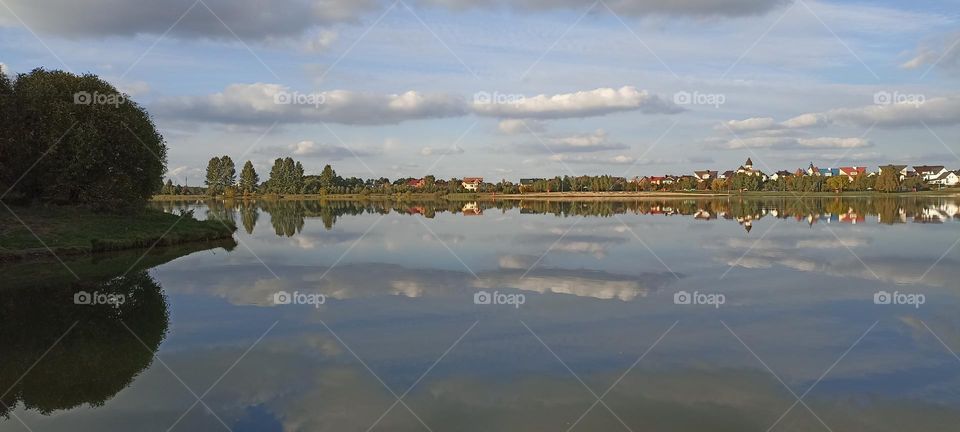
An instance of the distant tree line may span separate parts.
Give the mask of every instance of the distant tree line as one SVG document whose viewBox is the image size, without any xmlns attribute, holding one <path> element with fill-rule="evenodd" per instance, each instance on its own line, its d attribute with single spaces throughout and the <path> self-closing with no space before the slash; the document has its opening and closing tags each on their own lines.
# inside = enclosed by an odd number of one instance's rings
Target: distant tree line
<svg viewBox="0 0 960 432">
<path fill-rule="evenodd" d="M 885 166 L 879 174 L 861 173 L 852 177 L 845 175 L 831 176 L 783 174 L 773 179 L 758 174 L 738 173 L 730 177 L 705 180 L 692 176 L 647 177 L 631 180 L 610 175 L 588 176 L 557 176 L 553 178 L 527 179 L 518 184 L 505 180 L 495 183 L 481 183 L 475 192 L 508 194 L 524 193 L 573 192 L 703 191 L 724 192 L 738 191 L 815 192 L 871 191 L 892 192 L 923 190 L 930 187 L 921 175 L 901 177 L 901 173 L 892 166 Z M 275 159 L 266 181 L 262 182 L 251 161 L 246 161 L 238 181 L 234 164 L 229 156 L 213 157 L 208 164 L 205 184 L 209 195 L 248 196 L 255 194 L 353 194 L 357 195 L 418 193 L 445 194 L 474 192 L 464 189 L 461 179 L 453 178 L 446 180 L 430 175 L 420 178 L 404 177 L 392 181 L 385 177 L 366 179 L 354 177 L 343 178 L 329 165 L 325 165 L 320 174 L 307 174 L 301 162 L 289 157 Z"/>
<path fill-rule="evenodd" d="M 57 70 L 36 69 L 11 79 L 0 70 L 0 192 L 6 201 L 83 205 L 100 209 L 119 209 L 142 208 L 147 200 L 162 189 L 162 176 L 166 169 L 167 147 L 149 115 L 145 110 L 104 80 L 90 74 L 80 76 Z"/>
</svg>

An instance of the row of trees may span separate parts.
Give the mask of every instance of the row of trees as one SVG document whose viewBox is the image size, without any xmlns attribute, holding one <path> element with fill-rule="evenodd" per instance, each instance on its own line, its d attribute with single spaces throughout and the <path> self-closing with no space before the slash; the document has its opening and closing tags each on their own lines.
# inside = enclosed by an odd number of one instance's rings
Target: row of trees
<svg viewBox="0 0 960 432">
<path fill-rule="evenodd" d="M 329 165 L 325 165 L 319 175 L 307 175 L 302 163 L 290 157 L 275 159 L 267 179 L 262 182 L 251 161 L 245 161 L 238 180 L 234 162 L 229 156 L 211 157 L 207 167 L 205 181 L 208 195 L 247 196 L 255 194 L 389 194 L 410 192 L 437 193 L 451 193 L 464 192 L 461 181 L 455 178 L 448 180 L 437 179 L 433 176 L 426 176 L 423 180 L 423 186 L 415 187 L 408 184 L 412 178 L 401 178 L 391 182 L 388 178 L 366 179 L 355 177 L 343 178 Z M 177 193 L 178 187 L 168 180 L 167 185 L 162 189 L 162 193 Z M 500 192 L 502 188 L 486 185 L 484 191 Z M 516 188 L 508 183 L 507 190 Z"/>
<path fill-rule="evenodd" d="M 880 175 L 862 173 L 852 178 L 845 176 L 832 176 L 787 175 L 765 180 L 762 176 L 740 173 L 730 178 L 702 181 L 692 176 L 682 176 L 669 183 L 654 183 L 648 177 L 636 182 L 608 175 L 594 176 L 559 176 L 548 179 L 538 179 L 519 185 L 505 180 L 480 185 L 478 192 L 510 194 L 524 192 L 584 192 L 657 191 L 711 191 L 718 192 L 741 191 L 817 192 L 868 191 L 894 192 L 926 189 L 927 185 L 921 176 L 912 176 L 901 180 L 899 171 L 892 167 L 882 167 Z M 248 195 L 259 193 L 292 194 L 392 194 L 409 192 L 432 193 L 465 193 L 461 180 L 454 178 L 445 180 L 429 175 L 422 179 L 400 178 L 391 182 L 388 178 L 368 179 L 339 177 L 330 165 L 326 165 L 319 175 L 306 175 L 302 164 L 289 157 L 275 160 L 267 180 L 262 183 L 250 160 L 245 163 L 238 182 L 235 175 L 235 168 L 229 156 L 213 157 L 208 164 L 206 180 L 209 194 Z"/>
<path fill-rule="evenodd" d="M 101 209 L 119 209 L 142 208 L 147 200 L 162 188 L 162 177 L 166 169 L 167 146 L 147 112 L 104 80 L 89 74 L 80 76 L 57 70 L 36 69 L 11 79 L 0 70 L 0 192 L 5 200 L 28 203 L 36 201 L 63 204 L 83 205 Z"/>
</svg>

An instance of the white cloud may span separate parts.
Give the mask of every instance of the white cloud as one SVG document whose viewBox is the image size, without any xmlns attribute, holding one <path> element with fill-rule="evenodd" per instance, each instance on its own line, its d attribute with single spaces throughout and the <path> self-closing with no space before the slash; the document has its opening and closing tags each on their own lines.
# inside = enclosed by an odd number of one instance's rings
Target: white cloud
<svg viewBox="0 0 960 432">
<path fill-rule="evenodd" d="M 200 184 L 201 180 L 200 179 L 205 172 L 199 168 L 182 165 L 169 170 L 164 177 L 172 179 L 174 183 L 178 183 L 185 180 L 185 179 L 194 178 L 195 180 L 194 184 Z"/>
<path fill-rule="evenodd" d="M 598 129 L 591 133 L 574 134 L 558 136 L 540 137 L 533 141 L 522 143 L 515 146 L 516 151 L 529 154 L 546 153 L 556 154 L 563 153 L 574 153 L 597 152 L 612 150 L 619 150 L 630 148 L 622 143 L 610 142 L 608 138 L 608 133 L 602 129 Z"/>
<path fill-rule="evenodd" d="M 960 70 L 960 32 L 956 32 L 942 38 L 939 42 L 919 47 L 914 57 L 901 65 L 902 68 L 909 69 L 915 69 L 933 67 L 935 66 L 945 70 L 954 71 Z"/>
<path fill-rule="evenodd" d="M 542 94 L 532 97 L 517 97 L 505 102 L 473 101 L 472 109 L 478 115 L 503 118 L 538 119 L 578 118 L 603 115 L 618 112 L 638 110 L 647 114 L 662 113 L 675 113 L 683 110 L 679 107 L 656 96 L 632 86 L 625 86 L 618 89 L 610 88 L 600 88 L 593 90 L 562 94 L 548 95 Z"/>
<path fill-rule="evenodd" d="M 661 15 L 708 17 L 713 16 L 742 16 L 760 14 L 787 3 L 783 0 L 728 0 L 724 1 L 704 0 L 667 1 L 661 0 L 606 0 L 607 5 L 617 14 L 630 16 Z M 447 7 L 451 9 L 488 8 L 510 8 L 521 11 L 532 12 L 554 10 L 573 10 L 582 11 L 588 3 L 577 0 L 422 0 L 418 3 Z"/>
<path fill-rule="evenodd" d="M 743 120 L 733 120 L 726 122 L 726 126 L 721 125 L 716 128 L 722 130 L 728 128 L 736 132 L 745 131 L 750 131 L 768 129 L 774 127 L 775 123 L 774 119 L 770 117 L 766 117 L 760 118 L 756 117 L 754 118 L 750 118 Z"/>
<path fill-rule="evenodd" d="M 788 128 L 802 128 L 818 126 L 822 126 L 824 122 L 823 116 L 819 114 L 803 114 L 787 120 L 781 123 L 782 126 Z"/>
<path fill-rule="evenodd" d="M 844 108 L 831 110 L 821 114 L 827 122 L 843 125 L 850 125 L 860 127 L 869 127 L 874 124 L 878 127 L 909 127 L 922 128 L 924 123 L 931 125 L 953 125 L 960 124 L 960 97 L 954 96 L 926 99 L 923 103 L 917 104 L 902 103 L 886 105 L 874 105 L 858 108 Z"/>
<path fill-rule="evenodd" d="M 618 155 L 609 157 L 591 156 L 560 154 L 557 154 L 550 156 L 549 160 L 555 162 L 559 162 L 581 164 L 607 164 L 620 165 L 631 164 L 636 160 L 633 157 L 625 155 Z"/>
<path fill-rule="evenodd" d="M 759 137 L 734 138 L 720 143 L 714 147 L 731 150 L 742 149 L 845 149 L 869 147 L 873 144 L 868 140 L 860 138 L 819 137 L 813 138 L 774 137 L 759 136 Z"/>
<path fill-rule="evenodd" d="M 466 151 L 464 149 L 458 146 L 454 146 L 449 148 L 440 148 L 440 149 L 429 147 L 423 147 L 419 153 L 424 156 L 441 155 L 451 155 L 462 154 Z"/>
<path fill-rule="evenodd" d="M 273 157 L 280 155 L 288 155 L 309 158 L 322 158 L 328 160 L 340 160 L 355 157 L 371 156 L 377 153 L 366 149 L 352 148 L 348 148 L 344 146 L 320 143 L 310 140 L 303 140 L 293 144 L 282 146 L 264 147 L 257 150 L 256 153 L 267 155 Z"/>
<path fill-rule="evenodd" d="M 413 90 L 398 94 L 381 94 L 343 90 L 334 90 L 318 92 L 299 92 L 281 84 L 265 83 L 231 84 L 220 92 L 208 95 L 165 98 L 158 101 L 151 107 L 159 116 L 172 119 L 239 125 L 283 123 L 305 123 L 328 122 L 345 124 L 374 125 L 392 124 L 418 119 L 459 117 L 474 112 L 480 115 L 524 119 L 537 118 L 541 119 L 596 116 L 618 111 L 640 110 L 644 112 L 676 112 L 676 107 L 633 87 L 624 87 L 618 90 L 604 89 L 549 96 L 542 95 L 526 99 L 516 104 L 467 104 L 463 97 L 446 93 L 426 93 Z M 515 131 L 524 125 L 512 122 L 501 125 L 507 131 Z M 542 128 L 541 123 L 527 123 L 532 128 Z"/>
<path fill-rule="evenodd" d="M 296 92 L 283 85 L 263 83 L 229 85 L 224 91 L 210 95 L 172 98 L 164 99 L 156 103 L 154 108 L 160 116 L 188 121 L 201 121 L 230 124 L 308 123 L 325 122 L 348 124 L 395 124 L 407 120 L 461 116 L 466 113 L 463 98 L 445 94 L 429 94 L 411 91 L 400 94 L 378 94 L 339 90 L 311 93 Z"/>
<path fill-rule="evenodd" d="M 123 83 L 117 85 L 117 89 L 122 92 L 134 97 L 144 95 L 150 92 L 151 88 L 149 84 L 145 82 L 141 81 L 134 81 L 136 82 Z"/>
<path fill-rule="evenodd" d="M 498 122 L 498 130 L 502 133 L 508 135 L 512 135 L 527 134 L 531 132 L 538 133 L 546 131 L 546 125 L 541 121 L 532 119 L 522 120 L 524 119 L 506 119 Z"/>
<path fill-rule="evenodd" d="M 307 39 L 304 48 L 307 52 L 316 53 L 327 51 L 332 44 L 337 40 L 338 36 L 336 32 L 329 30 L 321 30 L 315 35 Z"/>
<path fill-rule="evenodd" d="M 832 126 L 846 126 L 866 129 L 871 127 L 890 128 L 921 128 L 925 125 L 960 125 L 960 96 L 951 96 L 928 98 L 921 94 L 904 94 L 903 97 L 909 97 L 914 102 L 908 103 L 877 104 L 852 108 L 839 108 L 821 112 L 805 113 L 779 123 L 755 118 L 729 121 L 725 124 L 735 131 L 743 131 L 756 135 L 772 132 L 762 139 L 756 137 L 755 143 L 774 143 L 779 141 L 774 137 L 784 129 L 805 129 Z M 893 97 L 896 93 L 888 93 L 886 97 Z M 721 130 L 725 129 L 722 124 L 715 129 Z M 815 146 L 814 142 L 803 146 Z M 788 140 L 792 138 L 780 138 L 780 140 Z"/>
</svg>

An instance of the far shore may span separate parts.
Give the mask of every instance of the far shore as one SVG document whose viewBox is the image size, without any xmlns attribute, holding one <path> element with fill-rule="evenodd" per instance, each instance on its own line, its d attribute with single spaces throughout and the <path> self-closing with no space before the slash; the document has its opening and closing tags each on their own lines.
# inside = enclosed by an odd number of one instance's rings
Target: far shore
<svg viewBox="0 0 960 432">
<path fill-rule="evenodd" d="M 950 189 L 915 192 L 886 193 L 871 191 L 821 192 L 783 192 L 779 191 L 737 192 L 718 192 L 706 191 L 672 192 L 653 191 L 637 192 L 561 192 L 513 194 L 481 193 L 457 193 L 453 194 L 431 193 L 377 194 L 291 194 L 279 195 L 273 194 L 238 196 L 229 198 L 222 196 L 192 195 L 157 195 L 151 199 L 158 202 L 171 201 L 192 201 L 210 199 L 242 201 L 247 200 L 285 200 L 374 201 L 380 200 L 401 201 L 431 200 L 440 199 L 450 201 L 531 200 L 569 200 L 574 201 L 597 200 L 618 200 L 655 198 L 672 199 L 697 198 L 771 197 L 784 197 L 788 198 L 809 197 L 883 197 L 938 196 L 951 197 L 960 195 L 960 189 Z"/>
</svg>

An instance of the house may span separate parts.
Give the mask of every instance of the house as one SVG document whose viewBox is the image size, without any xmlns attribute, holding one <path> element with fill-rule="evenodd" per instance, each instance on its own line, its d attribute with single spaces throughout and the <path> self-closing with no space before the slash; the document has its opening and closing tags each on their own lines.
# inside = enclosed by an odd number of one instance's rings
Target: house
<svg viewBox="0 0 960 432">
<path fill-rule="evenodd" d="M 718 176 L 719 179 L 730 179 L 735 176 L 735 172 L 731 170 L 728 170 Z"/>
<path fill-rule="evenodd" d="M 653 176 L 649 177 L 650 184 L 658 186 L 669 185 L 676 183 L 677 179 L 676 177 L 667 175 L 669 176 Z"/>
<path fill-rule="evenodd" d="M 855 166 L 851 167 L 839 167 L 839 175 L 844 175 L 848 177 L 851 182 L 858 175 L 866 173 L 866 167 L 858 167 Z"/>
<path fill-rule="evenodd" d="M 751 176 L 759 176 L 765 180 L 768 178 L 762 171 L 755 169 L 751 158 L 748 158 L 744 164 L 736 170 L 736 174 L 745 174 Z"/>
<path fill-rule="evenodd" d="M 785 170 L 782 170 L 775 173 L 770 176 L 770 180 L 776 181 L 782 178 L 793 176 L 794 174 L 790 172 Z"/>
<path fill-rule="evenodd" d="M 718 171 L 702 170 L 704 171 L 695 171 L 695 175 L 697 179 L 697 181 L 701 183 L 705 181 L 710 181 L 717 178 L 719 174 Z"/>
<path fill-rule="evenodd" d="M 948 172 L 944 166 L 914 166 L 914 170 L 927 181 L 932 181 L 935 179 Z"/>
<path fill-rule="evenodd" d="M 929 181 L 931 184 L 945 186 L 955 186 L 960 184 L 960 171 L 948 171 L 943 173 L 938 177 Z"/>
<path fill-rule="evenodd" d="M 483 182 L 483 177 L 465 177 L 462 181 L 462 186 L 465 190 L 472 191 L 478 191 L 479 187 Z"/>
<path fill-rule="evenodd" d="M 807 176 L 819 176 L 820 174 L 820 169 L 817 167 L 811 162 L 809 166 L 806 171 Z"/>
<path fill-rule="evenodd" d="M 407 181 L 406 185 L 411 187 L 418 188 L 422 188 L 425 184 L 425 182 L 423 178 L 419 178 L 421 179 L 411 179 Z"/>
<path fill-rule="evenodd" d="M 826 177 L 830 177 L 839 176 L 840 174 L 840 169 L 838 168 L 820 168 L 819 171 L 819 176 Z"/>
</svg>

